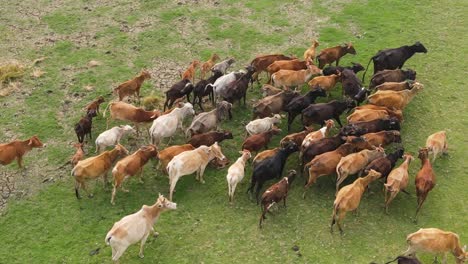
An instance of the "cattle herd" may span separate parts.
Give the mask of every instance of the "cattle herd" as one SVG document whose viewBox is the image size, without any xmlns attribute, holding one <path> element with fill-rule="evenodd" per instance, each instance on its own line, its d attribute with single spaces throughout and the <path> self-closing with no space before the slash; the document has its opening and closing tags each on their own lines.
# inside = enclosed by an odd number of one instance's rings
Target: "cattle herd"
<svg viewBox="0 0 468 264">
<path fill-rule="evenodd" d="M 261 207 L 260 229 L 271 206 L 282 201 L 285 207 L 290 185 L 299 176 L 305 182 L 303 196 L 319 177 L 336 175 L 336 197 L 333 205 L 330 232 L 336 224 L 342 234 L 342 222 L 347 212 L 356 211 L 369 184 L 383 184 L 384 194 L 382 201 L 387 213 L 391 203 L 400 191 L 406 193 L 410 177 L 408 169 L 414 157 L 403 149 L 400 131 L 404 109 L 416 94 L 422 91 L 423 85 L 416 81 L 416 71 L 402 69 L 404 62 L 416 53 L 427 53 L 426 48 L 419 42 L 393 49 L 382 50 L 370 59 L 374 65 L 374 73 L 367 88 L 363 85 L 365 72 L 360 80 L 356 74 L 365 69 L 359 62 L 346 67 L 338 66 L 340 58 L 347 54 L 357 54 L 352 43 L 324 49 L 316 55 L 319 42 L 313 39 L 311 47 L 304 52 L 304 60 L 279 54 L 257 56 L 244 70 L 227 72 L 236 61 L 232 58 L 216 63 L 221 58 L 214 53 L 207 62 L 193 61 L 178 81 L 167 91 L 163 111 L 155 110 L 148 111 L 124 101 L 140 102 L 140 86 L 152 76 L 145 69 L 137 76 L 114 89 L 117 99 L 106 106 L 103 117 L 108 110 L 107 129 L 111 120 L 120 120 L 134 124 L 116 126 L 101 133 L 95 140 L 96 155 L 85 159 L 84 147 L 86 135 L 90 141 L 93 118 L 100 114 L 99 106 L 105 101 L 102 95 L 85 107 L 86 113 L 74 127 L 79 142 L 73 145 L 77 150 L 71 159 L 76 198 L 81 198 L 79 191 L 84 189 L 91 198 L 85 182 L 102 176 L 107 185 L 107 174 L 111 170 L 113 181 L 111 203 L 115 204 L 118 189 L 128 192 L 123 185 L 127 178 L 137 175 L 141 182 L 143 167 L 152 158 L 159 159 L 160 169 L 169 176 L 169 200 L 161 195 L 152 206 L 143 206 L 141 210 L 116 222 L 105 238 L 105 242 L 112 247 L 112 259 L 116 262 L 130 245 L 141 241 L 139 257 L 143 257 L 144 244 L 161 212 L 177 208 L 172 201 L 177 181 L 183 176 L 196 173 L 196 179 L 203 183 L 204 171 L 210 163 L 219 169 L 230 163 L 221 151 L 221 141 L 234 138 L 230 131 L 218 130 L 222 123 L 231 121 L 233 105 L 237 102 L 245 107 L 248 87 L 260 82 L 260 74 L 266 72 L 267 82 L 262 86 L 263 97 L 253 105 L 253 119 L 245 127 L 245 139 L 239 151 L 240 157 L 227 169 L 228 201 L 233 203 L 237 185 L 243 180 L 248 161 L 253 157 L 253 170 L 248 191 Z M 415 256 L 416 252 L 429 252 L 441 254 L 453 253 L 457 263 L 465 263 L 468 253 L 461 248 L 458 235 L 435 228 L 425 228 L 407 236 L 408 250 L 394 260 L 400 263 L 420 263 Z M 429 135 L 425 146 L 419 149 L 418 157 L 421 161 L 421 167 L 415 178 L 417 201 L 415 221 L 426 198 L 435 185 L 435 173 L 431 165 L 441 153 L 447 153 L 447 142 L 445 130 Z M 34 135 L 28 140 L 0 144 L 0 164 L 7 165 L 16 159 L 21 169 L 23 155 L 33 148 L 46 146 Z M 148 131 L 150 144 L 143 146 L 132 154 L 119 142 L 126 134 L 136 133 L 137 137 L 144 137 L 140 125 L 152 123 Z M 281 121 L 283 112 L 287 114 L 287 129 L 289 133 L 298 114 L 303 131 L 287 134 L 276 148 L 268 149 L 269 142 L 282 131 L 277 126 Z M 342 85 L 342 98 L 324 103 L 314 103 L 318 97 L 330 98 L 330 93 L 340 81 Z M 289 156 L 298 151 L 300 163 L 295 170 L 290 170 L 283 176 L 284 167 Z M 169 146 L 162 150 L 157 149 L 164 140 L 168 146 L 179 130 L 189 144 Z M 275 179 L 280 179 L 261 194 L 265 184 Z M 191 125 L 184 129 L 184 120 L 194 115 Z M 345 124 L 341 124 L 341 116 L 352 111 Z M 200 67 L 201 79 L 195 84 L 197 67 Z M 310 90 L 302 95 L 300 91 L 305 83 Z M 339 132 L 331 136 L 332 127 L 340 126 Z M 195 116 L 194 106 L 198 106 L 202 112 Z M 384 148 L 394 143 L 392 152 Z M 213 106 L 212 111 L 204 111 L 207 106 Z M 395 168 L 400 157 L 404 161 Z M 352 184 L 343 184 L 353 178 Z"/>
</svg>

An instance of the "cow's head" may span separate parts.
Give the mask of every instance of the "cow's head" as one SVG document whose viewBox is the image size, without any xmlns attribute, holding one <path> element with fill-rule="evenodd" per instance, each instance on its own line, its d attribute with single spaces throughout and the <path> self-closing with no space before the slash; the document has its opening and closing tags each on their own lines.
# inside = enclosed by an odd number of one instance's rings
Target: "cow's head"
<svg viewBox="0 0 468 264">
<path fill-rule="evenodd" d="M 424 160 L 428 158 L 429 153 L 428 148 L 419 148 L 418 154 L 418 158 L 422 160 Z"/>
<path fill-rule="evenodd" d="M 140 73 L 140 77 L 141 76 L 145 79 L 150 79 L 151 77 L 150 73 L 146 70 L 144 70 Z"/>
<path fill-rule="evenodd" d="M 365 70 L 365 68 L 359 63 L 351 62 L 352 66 L 352 70 L 356 73 L 360 72 L 361 71 Z"/>
<path fill-rule="evenodd" d="M 345 45 L 346 52 L 350 54 L 355 55 L 357 54 L 355 49 L 351 42 L 348 43 L 343 45 Z"/>
<path fill-rule="evenodd" d="M 105 102 L 105 98 L 104 100 L 103 96 L 98 96 L 96 99 L 97 103 L 101 104 L 101 103 Z"/>
<path fill-rule="evenodd" d="M 157 157 L 158 155 L 158 150 L 157 146 L 156 146 L 152 144 L 145 146 L 143 146 L 139 149 L 144 152 L 148 153 L 148 156 L 153 157 Z"/>
<path fill-rule="evenodd" d="M 367 177 L 371 178 L 371 182 L 372 181 L 376 180 L 381 177 L 381 173 L 376 171 L 372 169 L 367 173 L 369 174 L 365 177 Z"/>
<path fill-rule="evenodd" d="M 287 153 L 291 153 L 295 152 L 299 150 L 299 146 L 295 143 L 292 141 L 288 142 L 284 148 L 283 148 Z"/>
<path fill-rule="evenodd" d="M 233 137 L 232 132 L 228 131 L 223 131 L 223 135 L 224 139 L 233 139 Z"/>
<path fill-rule="evenodd" d="M 208 151 L 208 152 L 212 152 L 214 156 L 215 157 L 220 160 L 223 161 L 227 160 L 226 159 L 226 158 L 223 153 L 222 154 L 221 148 L 218 144 L 218 142 L 216 142 L 212 145 L 211 145 Z"/>
<path fill-rule="evenodd" d="M 327 95 L 325 90 L 320 87 L 317 87 L 317 88 L 313 90 L 308 92 L 306 96 L 315 98 L 320 97 L 326 97 Z"/>
<path fill-rule="evenodd" d="M 168 200 L 168 199 L 163 196 L 164 195 L 159 194 L 159 196 L 156 202 L 156 206 L 162 210 L 173 210 L 177 209 L 177 204 Z"/>
<path fill-rule="evenodd" d="M 458 256 L 457 257 L 457 264 L 465 263 L 468 259 L 468 252 L 466 252 L 467 248 L 467 245 L 464 245 L 463 249 L 462 247 L 462 253 Z"/>
<path fill-rule="evenodd" d="M 388 127 L 387 125 L 386 130 L 399 130 L 401 129 L 399 120 L 397 118 L 393 117 L 389 118 L 387 122 L 388 122 Z"/>
<path fill-rule="evenodd" d="M 120 144 L 118 144 L 115 146 L 115 150 L 117 150 L 119 156 L 124 156 L 129 154 L 129 152 L 125 147 Z"/>
<path fill-rule="evenodd" d="M 347 142 L 352 144 L 358 152 L 359 151 L 366 149 L 374 149 L 374 146 L 369 143 L 365 138 L 358 136 L 348 136 L 346 140 Z"/>
<path fill-rule="evenodd" d="M 427 53 L 427 50 L 423 44 L 418 41 L 413 45 L 411 47 L 414 52 L 421 53 Z"/>
<path fill-rule="evenodd" d="M 128 125 L 120 125 L 120 128 L 126 133 L 135 133 L 136 131 L 132 126 Z"/>
<path fill-rule="evenodd" d="M 28 145 L 33 148 L 41 148 L 46 147 L 46 144 L 43 144 L 36 135 L 35 135 L 31 137 L 28 142 Z"/>
<path fill-rule="evenodd" d="M 400 131 L 396 130 L 391 130 L 393 131 L 389 131 L 393 134 L 394 138 L 394 140 L 392 140 L 396 143 L 400 143 L 402 142 L 401 140 L 401 136 Z"/>
<path fill-rule="evenodd" d="M 354 100 L 357 102 L 357 106 L 358 105 L 364 101 L 367 97 L 369 93 L 370 95 L 370 90 L 365 88 L 366 87 L 362 87 L 358 93 L 354 96 Z"/>
<path fill-rule="evenodd" d="M 416 71 L 412 70 L 413 69 L 409 69 L 405 71 L 402 72 L 405 74 L 406 79 L 413 80 L 417 79 L 416 78 Z"/>
</svg>

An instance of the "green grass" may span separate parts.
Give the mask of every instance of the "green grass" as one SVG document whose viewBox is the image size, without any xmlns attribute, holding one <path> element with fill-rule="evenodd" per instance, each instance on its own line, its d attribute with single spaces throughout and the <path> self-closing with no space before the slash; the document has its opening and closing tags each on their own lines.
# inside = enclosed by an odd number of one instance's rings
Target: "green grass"
<svg viewBox="0 0 468 264">
<path fill-rule="evenodd" d="M 30 190 L 32 194 L 11 200 L 0 218 L 0 263 L 110 263 L 111 249 L 104 244 L 104 237 L 115 221 L 140 209 L 142 205 L 153 203 L 159 193 L 168 194 L 168 178 L 155 169 L 157 161 L 151 161 L 144 169 L 145 185 L 132 179 L 127 182 L 130 193 L 118 192 L 115 206 L 110 205 L 110 190 L 104 190 L 101 181 L 87 183 L 96 197 L 75 199 L 69 168 L 57 170 L 74 153 L 69 143 L 76 140 L 72 127 L 82 114 L 81 108 L 100 94 L 111 100 L 110 89 L 161 58 L 184 65 L 197 58 L 207 59 L 214 51 L 222 57 L 234 56 L 237 61 L 235 69 L 243 68 L 256 54 L 275 52 L 291 53 L 301 57 L 312 36 L 303 33 L 312 27 L 319 35 L 320 49 L 350 41 L 356 46 L 357 56 L 346 55 L 340 62 L 345 65 L 352 61 L 364 64 L 380 49 L 421 41 L 430 52 L 416 55 L 404 65 L 416 70 L 425 88 L 404 111 L 403 143 L 407 151 L 415 154 L 430 133 L 444 129 L 448 131 L 450 156 L 437 159 L 434 165 L 438 183 L 423 207 L 418 224 L 411 222 L 416 206 L 414 177 L 420 165 L 418 159 L 410 165 L 410 197 L 400 193 L 390 207 L 390 216 L 382 212 L 383 198 L 380 182 L 371 186 L 372 193 L 363 197 L 357 217 L 349 213 L 344 222 L 345 236 L 328 233 L 334 197 L 333 177 L 323 177 L 309 190 L 307 200 L 302 199 L 302 177 L 293 183 L 286 210 L 282 207 L 266 220 L 263 231 L 257 227 L 260 210 L 245 194 L 251 175 L 251 167 L 247 168 L 246 177 L 238 188 L 234 205 L 227 203 L 226 169 L 218 170 L 208 168 L 205 175 L 206 184 L 201 184 L 189 175 L 178 182 L 174 199 L 178 204 L 177 210 L 163 214 L 156 225 L 159 237 L 149 239 L 145 247 L 145 259 L 138 259 L 138 246 L 131 246 L 121 259 L 123 263 L 361 263 L 388 261 L 406 249 L 406 235 L 423 227 L 437 227 L 459 233 L 462 243 L 468 243 L 466 157 L 468 153 L 465 131 L 468 125 L 465 68 L 467 39 L 465 30 L 467 5 L 464 1 L 368 1 L 335 1 L 304 3 L 277 1 L 220 1 L 219 5 L 190 3 L 186 5 L 165 1 L 116 2 L 109 6 L 98 6 L 91 2 L 69 2 L 68 9 L 59 9 L 47 1 L 38 6 L 27 0 L 18 4 L 24 9 L 36 8 L 44 18 L 40 22 L 7 11 L 0 15 L 5 24 L 0 27 L 0 32 L 8 32 L 0 42 L 6 48 L 0 59 L 15 59 L 28 62 L 45 55 L 47 59 L 38 66 L 48 73 L 37 79 L 23 77 L 21 91 L 0 100 L 0 143 L 15 137 L 23 138 L 36 134 L 49 145 L 46 149 L 28 154 L 24 160 L 28 170 L 25 177 L 19 175 L 16 164 L 0 167 L 0 174 L 16 175 L 20 183 L 18 187 Z M 242 126 L 251 119 L 251 108 L 235 105 L 233 121 L 222 123 L 221 128 L 233 130 L 235 140 L 222 142 L 223 152 L 232 162 L 237 159 L 244 132 Z M 132 27 L 148 20 L 153 22 L 137 32 L 120 31 L 123 20 Z M 105 118 L 94 119 L 94 138 L 105 129 Z M 60 37 L 54 44 L 35 45 L 51 32 Z M 133 150 L 148 139 L 136 140 L 132 137 L 122 142 Z M 298 158 L 294 153 L 288 161 L 286 170 L 297 168 Z M 93 45 L 78 41 L 75 36 L 89 33 Z M 149 82 L 143 86 L 142 95 L 148 95 L 156 88 Z M 89 60 L 99 60 L 103 65 L 89 69 L 85 66 Z M 248 101 L 261 97 L 256 86 L 248 95 Z M 332 92 L 332 97 L 338 100 L 341 92 L 339 88 Z M 432 256 L 423 254 L 420 259 L 429 264 Z M 34 29 L 25 33 L 9 25 Z M 183 135 L 178 135 L 173 144 L 184 143 Z M 93 92 L 83 91 L 85 85 L 96 86 Z M 94 148 L 92 141 L 86 152 L 93 156 Z M 55 177 L 55 182 L 41 183 L 44 178 Z M 98 248 L 100 253 L 91 257 L 88 252 Z M 301 257 L 290 248 L 299 245 Z M 269 147 L 276 146 L 281 137 L 276 137 Z M 7 10 L 16 10 L 16 6 L 7 3 Z M 300 125 L 297 121 L 292 128 L 297 131 Z M 311 23 L 310 18 L 320 18 L 317 22 Z M 188 22 L 179 21 L 183 16 Z"/>
</svg>

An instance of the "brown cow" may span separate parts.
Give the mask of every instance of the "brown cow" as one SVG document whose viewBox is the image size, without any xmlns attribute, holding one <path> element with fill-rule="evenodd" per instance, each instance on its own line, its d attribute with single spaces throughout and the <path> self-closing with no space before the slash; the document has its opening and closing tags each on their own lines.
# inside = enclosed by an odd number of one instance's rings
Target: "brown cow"
<svg viewBox="0 0 468 264">
<path fill-rule="evenodd" d="M 416 211 L 415 220 L 417 221 L 418 214 L 423 204 L 426 199 L 428 194 L 434 187 L 436 183 L 435 175 L 431 164 L 428 157 L 428 148 L 420 148 L 419 151 L 419 155 L 418 157 L 421 161 L 421 168 L 417 174 L 415 180 L 416 192 L 418 199 L 418 206 Z"/>
<path fill-rule="evenodd" d="M 271 75 L 279 71 L 280 70 L 292 70 L 296 71 L 304 69 L 308 69 L 307 68 L 308 61 L 301 61 L 297 59 L 292 59 L 294 60 L 279 60 L 274 62 L 267 67 L 267 72 L 269 75 L 271 77 Z M 271 82 L 271 78 L 268 81 L 269 85 Z"/>
<path fill-rule="evenodd" d="M 245 139 L 242 145 L 242 150 L 249 150 L 252 154 L 253 152 L 258 153 L 258 151 L 264 147 L 266 149 L 268 148 L 268 144 L 273 136 L 274 135 L 278 135 L 281 131 L 282 130 L 275 127 L 273 127 L 273 129 L 266 132 L 261 133 L 252 135 Z"/>
<path fill-rule="evenodd" d="M 16 159 L 18 164 L 19 168 L 23 168 L 22 160 L 24 155 L 28 152 L 32 150 L 32 148 L 41 148 L 47 146 L 41 142 L 37 136 L 32 136 L 31 138 L 23 141 L 16 140 L 8 143 L 0 144 L 0 165 L 8 165 Z"/>
<path fill-rule="evenodd" d="M 301 146 L 306 136 L 310 133 L 314 131 L 314 128 L 311 126 L 305 128 L 305 130 L 301 132 L 295 133 L 290 134 L 284 137 L 280 142 L 280 146 L 284 147 L 291 142 L 294 142 L 297 146 Z"/>
<path fill-rule="evenodd" d="M 73 167 L 81 160 L 82 160 L 85 154 L 83 148 L 84 143 L 76 143 L 72 145 L 76 148 L 76 152 L 75 153 L 72 157 L 70 162 Z"/>
<path fill-rule="evenodd" d="M 382 131 L 374 133 L 368 133 L 363 135 L 362 137 L 372 145 L 375 146 L 386 146 L 393 142 L 397 143 L 401 143 L 401 136 L 399 131 L 397 130 L 391 130 L 389 131 Z"/>
<path fill-rule="evenodd" d="M 112 171 L 113 180 L 114 180 L 112 195 L 111 200 L 111 204 L 114 205 L 115 203 L 114 201 L 117 189 L 120 187 L 125 193 L 129 191 L 123 187 L 123 183 L 125 179 L 134 175 L 138 174 L 140 182 L 143 183 L 142 174 L 144 165 L 148 162 L 150 158 L 156 158 L 157 154 L 157 147 L 153 145 L 150 145 L 142 147 L 134 153 L 124 158 L 117 162 Z"/>
<path fill-rule="evenodd" d="M 204 62 L 201 66 L 201 79 L 203 80 L 205 79 L 205 75 L 210 72 L 211 69 L 220 58 L 215 52 L 214 54 L 212 54 L 208 61 Z"/>
<path fill-rule="evenodd" d="M 268 55 L 261 55 L 252 60 L 250 64 L 252 66 L 255 68 L 255 72 L 252 77 L 251 82 L 252 85 L 254 80 L 257 80 L 257 83 L 259 83 L 258 75 L 264 71 L 266 71 L 267 67 L 274 62 L 278 60 L 289 60 L 294 59 L 293 57 L 289 57 L 282 54 L 272 54 Z"/>
<path fill-rule="evenodd" d="M 232 132 L 228 131 L 212 131 L 207 133 L 197 134 L 192 136 L 188 143 L 195 147 L 196 148 L 202 145 L 210 146 L 216 142 L 220 143 L 221 142 L 226 139 L 233 139 L 233 137 Z"/>
<path fill-rule="evenodd" d="M 107 184 L 107 173 L 110 168 L 115 161 L 120 157 L 129 153 L 121 144 L 117 144 L 113 150 L 106 151 L 97 156 L 91 157 L 84 160 L 79 161 L 70 174 L 75 178 L 75 193 L 77 198 L 80 199 L 79 190 L 80 187 L 87 192 L 89 197 L 93 197 L 93 194 L 90 194 L 86 188 L 85 181 L 88 179 L 93 179 L 103 175 L 105 187 Z"/>
<path fill-rule="evenodd" d="M 277 94 L 269 96 L 259 100 L 253 107 L 253 119 L 259 118 L 270 117 L 281 112 L 288 105 L 291 100 L 300 95 L 300 93 L 291 91 L 284 91 Z"/>
<path fill-rule="evenodd" d="M 195 83 L 195 73 L 196 69 L 200 63 L 201 62 L 197 60 L 193 60 L 187 69 L 182 75 L 181 73 L 181 79 L 186 79 L 191 81 L 191 83 Z"/>
<path fill-rule="evenodd" d="M 147 123 L 151 122 L 162 114 L 159 110 L 146 111 L 141 108 L 133 106 L 133 105 L 122 102 L 110 102 L 103 114 L 105 118 L 107 108 L 109 108 L 110 114 L 110 119 L 115 119 L 125 121 L 133 122 L 136 129 L 138 135 L 139 131 L 138 123 Z M 106 129 L 108 129 L 109 125 L 109 119 L 108 117 Z"/>
<path fill-rule="evenodd" d="M 368 102 L 371 104 L 387 107 L 393 109 L 403 110 L 406 107 L 416 94 L 423 90 L 423 85 L 417 86 L 415 84 L 411 90 L 395 91 L 378 91 L 368 97 Z"/>
<path fill-rule="evenodd" d="M 319 42 L 315 39 L 312 40 L 312 44 L 304 53 L 304 60 L 307 61 L 313 62 L 314 58 L 315 60 L 316 48 L 319 46 Z"/>
<path fill-rule="evenodd" d="M 126 96 L 130 96 L 136 94 L 138 102 L 139 100 L 140 94 L 140 90 L 141 86 L 146 79 L 150 79 L 151 77 L 150 73 L 148 71 L 144 70 L 138 75 L 138 76 L 121 84 L 116 88 L 114 89 L 114 93 L 118 94 L 119 98 L 119 101 L 122 101 Z"/>
<path fill-rule="evenodd" d="M 166 168 L 169 162 L 177 155 L 185 151 L 192 150 L 196 149 L 190 144 L 183 144 L 185 145 L 181 145 L 171 146 L 161 151 L 159 151 L 158 156 L 159 162 L 159 166 L 162 167 L 163 172 L 167 173 Z"/>
<path fill-rule="evenodd" d="M 87 115 L 91 115 L 92 117 L 96 117 L 99 113 L 100 115 L 99 110 L 100 104 L 101 104 L 105 101 L 103 97 L 101 96 L 100 96 L 96 98 L 97 99 L 88 104 L 85 108 Z"/>
<path fill-rule="evenodd" d="M 354 55 L 357 53 L 356 52 L 351 42 L 340 46 L 337 46 L 329 48 L 322 50 L 316 58 L 316 59 L 319 63 L 318 67 L 321 69 L 327 64 L 331 64 L 336 61 L 336 66 L 338 66 L 340 58 L 349 53 Z"/>
<path fill-rule="evenodd" d="M 403 155 L 404 161 L 398 168 L 392 170 L 388 176 L 387 181 L 384 185 L 385 197 L 385 211 L 388 215 L 388 207 L 391 202 L 396 196 L 400 190 L 406 192 L 405 190 L 408 184 L 409 180 L 408 170 L 410 162 L 415 159 L 409 154 Z"/>
<path fill-rule="evenodd" d="M 335 87 L 337 83 L 341 81 L 341 73 L 337 73 L 339 74 L 334 74 L 326 76 L 319 76 L 315 77 L 311 80 L 308 83 L 309 87 L 314 90 L 321 88 L 327 92 L 328 96 L 330 96 L 330 91 Z"/>
<path fill-rule="evenodd" d="M 363 122 L 370 121 L 378 119 L 387 119 L 393 117 L 397 118 L 400 122 L 403 120 L 403 115 L 401 110 L 380 110 L 366 109 L 363 109 L 359 110 L 355 110 L 353 114 L 349 115 L 347 118 L 348 123 L 350 124 L 358 122 Z"/>
</svg>

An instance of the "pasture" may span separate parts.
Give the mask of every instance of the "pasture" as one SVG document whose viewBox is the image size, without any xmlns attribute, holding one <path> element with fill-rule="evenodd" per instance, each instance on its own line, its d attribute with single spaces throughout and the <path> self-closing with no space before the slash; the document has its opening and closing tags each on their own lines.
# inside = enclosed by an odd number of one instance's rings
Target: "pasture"
<svg viewBox="0 0 468 264">
<path fill-rule="evenodd" d="M 467 142 L 465 132 L 468 125 L 465 70 L 467 58 L 466 1 L 377 1 L 269 1 L 265 0 L 135 1 L 25 1 L 3 2 L 1 16 L 0 62 L 15 60 L 27 66 L 23 77 L 16 79 L 10 94 L 0 98 L 0 143 L 37 135 L 48 147 L 25 155 L 26 172 L 19 171 L 16 163 L 0 167 L 0 188 L 3 206 L 0 218 L 0 263 L 111 263 L 111 248 L 104 244 L 105 235 L 115 221 L 140 209 L 143 204 L 152 205 L 160 193 L 168 196 L 168 178 L 157 169 L 157 161 L 150 161 L 144 170 L 144 185 L 133 178 L 126 182 L 130 193 L 118 192 L 115 207 L 110 204 L 111 188 L 105 190 L 101 180 L 88 182 L 95 198 L 76 199 L 69 165 L 60 168 L 74 152 L 71 143 L 77 141 L 73 127 L 84 112 L 81 108 L 101 94 L 106 100 L 100 111 L 115 97 L 109 93 L 120 83 L 133 77 L 144 68 L 151 72 L 152 78 L 144 83 L 141 90 L 142 97 L 152 94 L 164 100 L 163 91 L 179 80 L 179 73 L 194 59 L 207 60 L 214 51 L 222 58 L 233 57 L 237 60 L 231 71 L 244 68 L 256 55 L 274 53 L 292 54 L 301 57 L 313 37 L 320 39 L 318 50 L 351 41 L 358 55 L 345 55 L 339 65 L 348 65 L 352 60 L 364 65 L 379 50 L 421 41 L 428 50 L 428 54 L 416 54 L 404 66 L 417 71 L 417 80 L 425 86 L 404 111 L 402 134 L 405 150 L 417 156 L 418 147 L 423 146 L 428 135 L 440 130 L 448 130 L 449 155 L 436 160 L 434 167 L 438 183 L 429 195 L 416 224 L 412 220 L 417 205 L 413 179 L 421 164 L 417 158 L 410 166 L 409 196 L 401 192 L 389 207 L 390 215 L 384 214 L 382 184 L 378 182 L 371 184 L 371 192 L 363 196 L 358 215 L 348 214 L 344 221 L 344 236 L 329 231 L 335 188 L 332 176 L 322 177 L 310 188 L 306 200 L 302 199 L 304 180 L 299 176 L 291 187 L 287 210 L 280 206 L 265 221 L 263 230 L 257 227 L 261 209 L 244 194 L 250 182 L 251 167 L 247 166 L 246 176 L 239 186 L 232 205 L 227 202 L 226 168 L 219 170 L 209 167 L 205 173 L 205 185 L 196 181 L 194 176 L 183 177 L 177 184 L 174 200 L 178 210 L 164 213 L 154 227 L 161 235 L 147 240 L 144 260 L 138 257 L 138 246 L 131 246 L 120 260 L 125 263 L 384 263 L 406 250 L 406 235 L 424 227 L 436 227 L 458 233 L 462 244 L 468 244 Z M 247 94 L 247 107 L 234 104 L 232 121 L 222 121 L 221 128 L 233 131 L 234 139 L 221 142 L 223 152 L 233 163 L 238 157 L 244 134 L 244 126 L 251 118 L 251 105 L 262 95 L 256 84 Z M 149 142 L 145 131 L 142 138 L 131 136 L 121 142 L 132 151 Z M 106 128 L 105 117 L 94 118 L 93 139 Z M 299 166 L 296 152 L 288 160 L 284 173 Z M 281 135 L 274 137 L 270 147 L 276 146 L 281 138 L 287 134 L 287 123 L 283 119 Z M 94 156 L 94 140 L 85 146 L 87 156 Z M 341 86 L 332 91 L 332 99 L 341 99 Z M 171 144 L 184 144 L 185 139 L 181 132 Z M 419 259 L 430 264 L 433 256 L 421 254 Z M 299 132 L 300 124 L 297 117 L 292 132 Z M 38 70 L 45 72 L 39 78 L 31 75 Z M 99 62 L 97 66 L 88 65 L 93 60 Z M 317 102 L 327 102 L 327 98 L 319 98 Z M 159 149 L 167 147 L 165 139 Z M 366 73 L 366 86 L 371 74 Z M 353 176 L 344 183 L 352 183 Z"/>
</svg>

